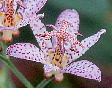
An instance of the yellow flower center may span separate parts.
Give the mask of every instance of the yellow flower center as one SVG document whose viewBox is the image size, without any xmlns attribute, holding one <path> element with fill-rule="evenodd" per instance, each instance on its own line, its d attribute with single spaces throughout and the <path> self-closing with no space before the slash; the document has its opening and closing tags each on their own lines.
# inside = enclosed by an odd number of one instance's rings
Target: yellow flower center
<svg viewBox="0 0 112 88">
<path fill-rule="evenodd" d="M 52 66 L 56 66 L 60 68 L 61 69 L 65 68 L 67 65 L 67 63 L 69 59 L 69 57 L 64 54 L 64 50 L 61 48 L 63 47 L 62 40 L 61 41 L 59 37 L 58 41 L 57 46 L 55 50 L 56 51 L 49 51 L 48 54 L 48 58 L 47 56 L 46 60 L 48 63 L 54 65 Z"/>
</svg>

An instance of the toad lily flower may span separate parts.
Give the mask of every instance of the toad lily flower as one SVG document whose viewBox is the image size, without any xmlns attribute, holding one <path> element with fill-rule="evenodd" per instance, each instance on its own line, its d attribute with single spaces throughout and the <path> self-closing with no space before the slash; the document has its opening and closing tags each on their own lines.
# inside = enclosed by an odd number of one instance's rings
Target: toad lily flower
<svg viewBox="0 0 112 88">
<path fill-rule="evenodd" d="M 3 0 L 1 2 L 2 6 L 0 14 L 0 32 L 3 33 L 2 37 L 0 37 L 0 40 L 7 42 L 10 42 L 12 38 L 12 35 L 16 36 L 16 34 L 17 36 L 19 32 L 15 26 L 20 22 L 21 18 L 22 18 L 20 14 L 14 13 L 16 12 L 17 4 L 16 2 L 17 0 Z M 23 1 L 18 0 L 18 1 L 19 3 L 20 1 L 22 6 L 22 2 Z"/>
<path fill-rule="evenodd" d="M 3 0 L 2 2 L 1 0 L 2 7 L 0 11 L 1 11 L 0 14 L 0 32 L 4 33 L 3 34 L 1 38 L 0 36 L 0 40 L 2 40 L 6 42 L 8 42 L 12 41 L 12 35 L 18 35 L 19 31 L 18 32 L 18 28 L 25 26 L 30 23 L 30 24 L 33 22 L 30 22 L 31 18 L 34 20 L 33 16 L 34 17 L 36 18 L 34 19 L 38 19 L 42 16 L 44 15 L 42 13 L 41 16 L 36 15 L 37 12 L 43 7 L 47 0 L 24 0 L 23 2 L 20 0 Z M 17 9 L 17 5 L 20 5 L 19 9 Z"/>
<path fill-rule="evenodd" d="M 83 77 L 85 78 L 92 79 L 96 80 L 100 82 L 101 80 L 101 72 L 99 68 L 94 64 L 93 63 L 86 60 L 76 61 L 75 63 L 75 60 L 81 56 L 92 46 L 97 42 L 102 34 L 106 32 L 106 30 L 105 29 L 101 29 L 100 31 L 93 35 L 85 39 L 80 42 L 77 39 L 77 35 L 81 35 L 82 34 L 78 33 L 79 27 L 79 16 L 76 10 L 73 10 L 67 9 L 60 14 L 56 22 L 55 26 L 53 25 L 48 25 L 53 28 L 56 29 L 50 32 L 42 31 L 47 29 L 45 27 L 41 22 L 40 26 L 37 27 L 36 23 L 32 28 L 34 34 L 39 44 L 41 49 L 38 48 L 34 45 L 30 43 L 17 43 L 8 47 L 6 53 L 11 56 L 15 56 L 13 57 L 29 60 L 39 62 L 43 64 L 44 64 L 44 69 L 45 75 L 47 78 L 52 76 L 53 75 L 55 76 L 55 80 L 59 82 L 61 82 L 63 79 L 63 73 L 68 73 Z M 52 41 L 50 39 L 51 37 Z"/>
</svg>

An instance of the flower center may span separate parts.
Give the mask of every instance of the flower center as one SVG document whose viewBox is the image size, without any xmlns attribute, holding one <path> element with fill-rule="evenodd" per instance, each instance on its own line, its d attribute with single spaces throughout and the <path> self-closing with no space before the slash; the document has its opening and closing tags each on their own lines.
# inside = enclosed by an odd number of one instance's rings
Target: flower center
<svg viewBox="0 0 112 88">
<path fill-rule="evenodd" d="M 58 39 L 57 47 L 56 47 L 55 51 L 52 51 L 48 52 L 48 55 L 50 59 L 50 63 L 54 66 L 56 66 L 60 68 L 61 69 L 65 68 L 67 64 L 69 57 L 68 57 L 65 55 L 64 54 L 63 41 L 62 41 Z"/>
<path fill-rule="evenodd" d="M 9 1 L 5 1 L 4 4 L 5 6 L 4 7 L 6 10 L 6 12 L 0 12 L 0 18 L 1 22 L 0 22 L 3 26 L 8 27 L 15 26 L 17 24 L 19 24 L 17 23 L 21 20 L 22 16 L 19 14 L 15 14 L 15 11 L 13 7 L 14 7 L 14 3 L 13 5 L 14 0 L 10 1 L 9 3 Z"/>
<path fill-rule="evenodd" d="M 12 35 L 14 35 L 14 36 L 19 34 L 18 29 L 17 31 L 16 25 L 20 23 L 20 21 L 22 18 L 23 17 L 19 14 L 15 14 L 14 5 L 14 0 L 5 0 L 3 3 L 3 7 L 4 11 L 2 12 L 0 12 L 0 26 L 4 27 L 4 30 L 0 31 L 3 33 L 2 37 L 0 37 L 0 40 L 7 42 L 12 41 Z M 12 27 L 12 29 L 7 29 L 11 27 Z"/>
</svg>

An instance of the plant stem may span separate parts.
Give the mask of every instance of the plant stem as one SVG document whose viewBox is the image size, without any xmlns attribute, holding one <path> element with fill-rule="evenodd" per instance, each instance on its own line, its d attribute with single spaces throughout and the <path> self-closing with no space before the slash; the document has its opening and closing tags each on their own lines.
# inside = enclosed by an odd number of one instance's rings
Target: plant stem
<svg viewBox="0 0 112 88">
<path fill-rule="evenodd" d="M 43 88 L 54 79 L 53 77 L 49 79 L 44 79 L 40 84 L 35 87 L 36 88 Z"/>
<path fill-rule="evenodd" d="M 1 56 L 0 54 L 0 57 L 8 66 L 12 71 L 19 79 L 27 88 L 34 88 L 28 80 L 20 73 L 10 60 L 8 56 L 4 57 L 6 56 Z"/>
</svg>

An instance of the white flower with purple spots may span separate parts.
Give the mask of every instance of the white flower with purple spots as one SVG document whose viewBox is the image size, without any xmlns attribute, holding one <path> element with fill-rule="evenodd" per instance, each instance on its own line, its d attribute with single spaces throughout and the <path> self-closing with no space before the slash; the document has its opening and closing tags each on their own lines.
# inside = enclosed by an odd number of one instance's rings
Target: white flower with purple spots
<svg viewBox="0 0 112 88">
<path fill-rule="evenodd" d="M 68 73 L 83 77 L 85 78 L 92 79 L 96 80 L 100 82 L 101 80 L 101 72 L 99 68 L 94 64 L 93 63 L 86 60 L 76 61 L 75 60 L 79 58 L 83 54 L 92 46 L 99 40 L 100 36 L 106 32 L 106 30 L 105 29 L 101 29 L 100 31 L 93 35 L 87 38 L 86 38 L 80 42 L 77 39 L 77 35 L 81 35 L 82 36 L 79 32 L 78 34 L 79 26 L 79 16 L 76 10 L 73 10 L 67 9 L 60 14 L 56 22 L 55 26 L 53 25 L 46 25 L 54 28 L 54 30 L 50 32 L 47 32 L 45 26 L 41 23 L 39 26 L 37 21 L 32 28 L 33 32 L 41 49 L 38 48 L 34 45 L 30 43 L 17 43 L 8 47 L 6 53 L 11 56 L 15 56 L 13 57 L 29 60 L 39 62 L 43 64 L 44 64 L 44 72 L 46 77 L 50 77 L 53 75 L 55 76 L 55 80 L 59 82 L 63 80 L 63 73 Z M 37 28 L 37 24 L 38 26 Z M 52 42 L 51 40 L 52 38 Z"/>
<path fill-rule="evenodd" d="M 0 32 L 4 33 L 3 34 L 1 38 L 0 36 L 0 40 L 7 42 L 13 41 L 12 40 L 12 35 L 14 36 L 19 34 L 18 28 L 19 29 L 20 27 L 27 26 L 25 25 L 30 24 L 31 28 L 32 26 L 32 22 L 34 21 L 38 21 L 38 20 L 40 21 L 39 17 L 40 18 L 45 16 L 42 14 L 38 14 L 37 16 L 37 14 L 40 10 L 45 4 L 47 0 L 24 0 L 23 2 L 20 0 L 2 0 L 4 1 L 0 1 L 1 6 L 0 11 Z M 19 7 L 17 10 L 17 6 L 19 5 Z"/>
</svg>

